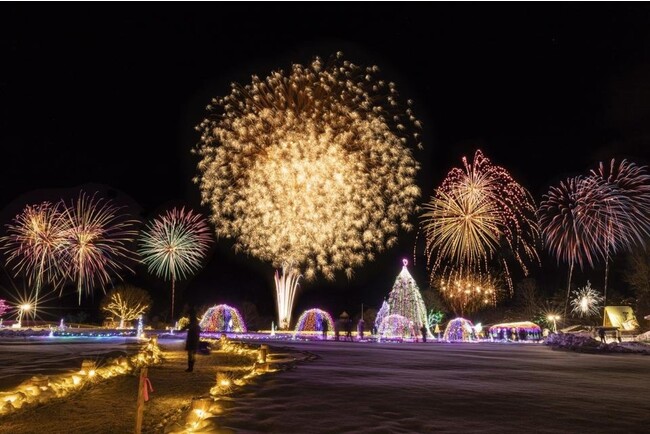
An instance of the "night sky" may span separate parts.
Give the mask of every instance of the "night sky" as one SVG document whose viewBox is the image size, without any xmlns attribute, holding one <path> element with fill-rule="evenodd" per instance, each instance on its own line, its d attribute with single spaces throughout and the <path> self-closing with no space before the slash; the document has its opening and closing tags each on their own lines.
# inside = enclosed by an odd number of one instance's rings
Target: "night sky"
<svg viewBox="0 0 650 434">
<path fill-rule="evenodd" d="M 273 69 L 288 67 L 291 62 L 307 63 L 315 54 L 325 58 L 339 50 L 355 64 L 378 64 L 385 79 L 396 82 L 402 97 L 415 100 L 416 115 L 424 122 L 424 150 L 415 153 L 423 167 L 418 179 L 425 201 L 450 168 L 480 147 L 495 163 L 502 165 L 539 200 L 549 187 L 565 177 L 584 173 L 604 159 L 625 157 L 646 165 L 650 159 L 650 8 L 645 4 L 609 5 L 556 4 L 514 5 L 440 4 L 417 5 L 364 3 L 303 5 L 163 4 L 64 5 L 8 4 L 0 5 L 0 144 L 2 151 L 0 201 L 2 224 L 8 222 L 26 202 L 75 194 L 81 187 L 110 196 L 145 220 L 174 205 L 187 205 L 201 210 L 198 187 L 192 183 L 197 160 L 189 151 L 199 139 L 194 127 L 204 116 L 210 98 L 228 93 L 230 81 L 248 82 L 252 73 L 264 76 Z M 233 251 L 231 242 L 222 239 L 217 242 L 203 271 L 180 286 L 183 300 L 200 305 L 207 302 L 255 303 L 263 315 L 274 315 L 273 267 Z M 293 312 L 320 305 L 335 312 L 358 310 L 361 303 L 378 307 L 401 269 L 401 257 L 412 259 L 415 233 L 401 233 L 399 244 L 359 270 L 350 282 L 342 275 L 333 283 L 322 280 L 304 283 Z M 125 278 L 150 290 L 155 296 L 154 314 L 168 308 L 168 285 L 146 276 L 145 269 L 138 269 L 138 276 Z M 565 272 L 545 257 L 545 274 L 533 270 L 551 290 L 564 286 Z M 412 271 L 421 288 L 427 288 L 427 271 L 421 257 Z M 102 291 L 83 301 L 81 307 L 93 313 Z M 74 296 L 61 299 L 60 303 L 76 309 Z"/>
</svg>

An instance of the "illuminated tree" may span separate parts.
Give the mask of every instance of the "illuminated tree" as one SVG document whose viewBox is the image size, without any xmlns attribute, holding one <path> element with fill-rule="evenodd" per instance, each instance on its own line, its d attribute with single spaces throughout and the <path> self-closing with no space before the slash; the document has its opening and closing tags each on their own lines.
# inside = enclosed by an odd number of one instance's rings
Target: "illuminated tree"
<svg viewBox="0 0 650 434">
<path fill-rule="evenodd" d="M 101 309 L 120 319 L 119 329 L 125 328 L 126 321 L 132 321 L 137 319 L 148 311 L 152 302 L 148 292 L 140 288 L 130 285 L 121 285 L 115 287 L 109 291 L 103 299 Z"/>
<path fill-rule="evenodd" d="M 426 327 L 429 335 L 426 308 L 418 287 L 415 281 L 408 271 L 407 268 L 408 261 L 404 258 L 402 270 L 398 276 L 389 295 L 388 304 L 390 307 L 390 315 L 399 315 L 407 319 L 411 322 L 413 327 L 417 330 L 423 325 Z"/>
<path fill-rule="evenodd" d="M 387 301 L 385 300 L 384 300 L 381 307 L 376 316 L 375 321 L 375 326 L 376 330 L 379 330 L 380 326 L 385 318 L 389 315 L 390 315 L 390 307 Z"/>
<path fill-rule="evenodd" d="M 167 280 L 171 280 L 171 288 L 172 294 L 170 319 L 174 322 L 175 282 L 179 279 L 184 279 L 197 271 L 207 252 L 212 241 L 208 224 L 202 216 L 191 210 L 180 209 L 174 208 L 150 222 L 141 235 L 139 252 L 150 273 Z"/>
<path fill-rule="evenodd" d="M 418 167 L 405 136 L 410 127 L 419 125 L 410 108 L 400 108 L 395 84 L 376 79 L 378 67 L 363 68 L 343 60 L 339 53 L 329 64 L 316 57 L 308 66 L 294 64 L 288 72 L 277 71 L 262 79 L 253 76 L 250 85 L 233 84 L 229 96 L 215 99 L 209 107 L 210 115 L 199 127 L 201 139 L 196 151 L 200 157 L 196 181 L 200 186 L 203 203 L 210 207 L 217 235 L 233 239 L 237 250 L 271 263 L 274 267 L 289 271 L 295 268 L 310 281 L 319 273 L 332 280 L 337 270 L 344 270 L 350 278 L 354 268 L 374 259 L 375 255 L 396 243 L 398 229 L 411 230 L 408 217 L 415 209 L 420 192 L 414 180 Z"/>
</svg>

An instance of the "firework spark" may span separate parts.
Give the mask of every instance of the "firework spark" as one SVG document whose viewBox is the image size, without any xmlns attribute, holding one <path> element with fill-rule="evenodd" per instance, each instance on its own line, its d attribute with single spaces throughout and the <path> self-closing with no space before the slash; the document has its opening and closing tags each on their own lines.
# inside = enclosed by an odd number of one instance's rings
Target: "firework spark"
<svg viewBox="0 0 650 434">
<path fill-rule="evenodd" d="M 63 205 L 62 217 L 65 227 L 66 242 L 65 250 L 67 274 L 75 282 L 80 302 L 82 293 L 91 293 L 94 287 L 98 286 L 103 287 L 112 282 L 115 278 L 121 279 L 120 272 L 125 269 L 132 271 L 125 263 L 133 259 L 129 246 L 135 238 L 134 222 L 123 219 L 120 213 L 120 207 L 115 206 L 111 201 L 87 195 L 82 191 L 76 200 L 71 201 L 70 206 Z"/>
<path fill-rule="evenodd" d="M 282 268 L 282 275 L 277 270 L 274 277 L 276 290 L 276 298 L 278 313 L 278 320 L 279 328 L 286 331 L 290 326 L 291 322 L 292 310 L 296 293 L 299 286 L 299 281 L 302 276 L 292 267 L 285 264 Z"/>
<path fill-rule="evenodd" d="M 595 179 L 587 177 L 574 177 L 562 182 L 556 187 L 552 187 L 541 202 L 538 214 L 546 247 L 557 260 L 568 263 L 570 267 L 578 264 L 582 269 L 586 263 L 593 267 L 599 258 L 603 258 L 603 243 L 598 241 L 606 231 L 603 215 L 607 212 L 603 198 L 603 190 Z"/>
<path fill-rule="evenodd" d="M 488 275 L 477 275 L 463 278 L 457 277 L 450 280 L 444 279 L 440 280 L 438 289 L 455 314 L 460 315 L 470 314 L 486 307 L 495 306 L 501 292 L 499 282 L 494 278 Z"/>
<path fill-rule="evenodd" d="M 172 288 L 171 318 L 173 321 L 174 313 L 175 283 L 177 279 L 184 279 L 198 270 L 209 248 L 211 241 L 210 230 L 206 221 L 201 215 L 189 210 L 174 208 L 151 222 L 141 236 L 139 252 L 150 273 L 166 280 L 171 280 Z"/>
<path fill-rule="evenodd" d="M 6 263 L 8 267 L 12 268 L 16 276 L 22 274 L 27 276 L 29 284 L 34 286 L 35 291 L 34 298 L 36 303 L 39 297 L 39 293 L 43 286 L 47 284 L 57 286 L 63 283 L 66 275 L 64 263 L 64 255 L 67 242 L 66 233 L 66 226 L 58 205 L 46 202 L 36 205 L 28 205 L 14 219 L 12 223 L 7 225 L 7 235 L 1 239 L 2 248 L 6 253 Z"/>
<path fill-rule="evenodd" d="M 592 288 L 590 282 L 588 281 L 585 287 L 573 292 L 574 297 L 571 301 L 571 305 L 573 306 L 572 313 L 577 313 L 581 317 L 587 317 L 597 315 L 599 314 L 600 305 L 604 298 L 596 291 Z"/>
<path fill-rule="evenodd" d="M 574 266 L 578 265 L 582 269 L 586 264 L 592 268 L 600 261 L 605 261 L 605 283 L 604 290 L 606 295 L 609 262 L 611 254 L 621 251 L 629 251 L 636 245 L 645 245 L 645 241 L 650 232 L 650 178 L 645 167 L 640 167 L 625 160 L 618 163 L 612 158 L 608 167 L 601 163 L 598 170 L 592 170 L 589 176 L 570 178 L 556 187 L 552 187 L 542 202 L 538 213 L 543 236 L 546 246 L 559 262 L 566 262 L 569 266 L 569 273 L 565 313 L 568 307 L 571 278 Z"/>
<path fill-rule="evenodd" d="M 501 264 L 509 288 L 512 293 L 512 282 L 506 257 L 511 255 L 526 275 L 529 262 L 539 262 L 536 246 L 539 239 L 539 231 L 535 218 L 535 206 L 530 193 L 514 180 L 505 169 L 490 162 L 478 149 L 471 164 L 463 157 L 464 168 L 455 168 L 450 171 L 435 195 L 424 207 L 425 212 L 422 216 L 422 227 L 425 233 L 428 262 L 432 267 L 431 278 L 442 268 L 452 270 L 461 275 L 486 273 L 493 262 Z M 441 275 L 449 277 L 454 273 L 443 271 Z"/>
<path fill-rule="evenodd" d="M 601 234 L 602 241 L 599 242 L 605 246 L 605 270 L 604 299 L 606 303 L 610 255 L 619 251 L 631 251 L 634 246 L 639 245 L 645 246 L 646 239 L 650 234 L 650 176 L 647 172 L 646 167 L 640 167 L 633 163 L 623 160 L 617 164 L 614 158 L 607 167 L 601 162 L 597 171 L 591 170 L 591 177 L 600 185 L 602 192 L 602 200 L 606 206 L 602 224 L 606 230 Z"/>
<path fill-rule="evenodd" d="M 293 65 L 289 72 L 278 71 L 263 79 L 254 76 L 248 85 L 233 84 L 230 95 L 212 101 L 211 116 L 198 127 L 202 135 L 197 151 L 201 158 L 196 182 L 200 185 L 203 202 L 211 207 L 211 219 L 218 235 L 235 239 L 236 249 L 270 262 L 277 268 L 287 263 L 295 263 L 309 280 L 319 273 L 332 280 L 337 270 L 345 270 L 350 277 L 354 268 L 373 259 L 375 254 L 396 243 L 398 229 L 412 229 L 407 217 L 414 211 L 420 192 L 415 183 L 415 175 L 419 167 L 407 145 L 406 132 L 409 126 L 420 127 L 410 108 L 400 110 L 395 85 L 376 79 L 378 67 L 363 68 L 341 59 L 340 54 L 328 64 L 316 57 L 309 66 Z"/>
<path fill-rule="evenodd" d="M 602 180 L 602 187 L 610 194 L 604 194 L 603 198 L 606 202 L 609 209 L 607 216 L 611 221 L 607 225 L 621 229 L 617 236 L 608 240 L 608 244 L 615 249 L 631 250 L 634 245 L 645 245 L 646 240 L 650 233 L 650 177 L 645 166 L 641 167 L 624 159 L 618 165 L 613 158 L 607 168 L 601 161 L 598 171 L 592 171 L 591 176 L 597 180 Z"/>
</svg>

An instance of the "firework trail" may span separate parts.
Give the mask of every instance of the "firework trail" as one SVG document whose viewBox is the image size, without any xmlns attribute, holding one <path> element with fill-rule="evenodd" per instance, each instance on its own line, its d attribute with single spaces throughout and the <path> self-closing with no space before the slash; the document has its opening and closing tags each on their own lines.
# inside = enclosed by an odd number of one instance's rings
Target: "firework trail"
<svg viewBox="0 0 650 434">
<path fill-rule="evenodd" d="M 171 317 L 172 321 L 174 317 L 175 283 L 178 279 L 184 279 L 197 271 L 206 255 L 212 240 L 209 227 L 206 221 L 201 215 L 189 210 L 174 208 L 149 223 L 141 235 L 139 253 L 149 272 L 165 280 L 171 280 L 172 290 Z"/>
<path fill-rule="evenodd" d="M 600 261 L 605 261 L 605 283 L 604 290 L 606 294 L 609 260 L 611 254 L 623 251 L 629 251 L 636 245 L 645 245 L 645 241 L 650 232 L 650 178 L 645 167 L 640 167 L 625 160 L 618 163 L 612 158 L 608 167 L 600 162 L 599 169 L 591 171 L 589 175 L 570 178 L 551 188 L 542 201 L 538 213 L 545 245 L 551 254 L 559 261 L 569 264 L 569 274 L 565 307 L 565 316 L 568 305 L 572 272 L 576 264 L 582 269 L 587 265 L 593 268 Z"/>
<path fill-rule="evenodd" d="M 516 182 L 505 169 L 490 162 L 478 149 L 471 164 L 463 156 L 463 168 L 452 169 L 429 202 L 423 206 L 422 225 L 426 238 L 426 248 L 432 283 L 436 274 L 440 274 L 450 282 L 454 279 L 464 279 L 470 276 L 488 274 L 488 270 L 498 264 L 503 271 L 511 294 L 513 290 L 508 264 L 510 255 L 527 275 L 529 262 L 539 262 L 536 246 L 539 240 L 539 230 L 535 217 L 535 205 L 529 192 Z"/>
<path fill-rule="evenodd" d="M 600 184 L 607 211 L 604 215 L 605 232 L 601 236 L 603 245 L 605 246 L 605 273 L 604 296 L 605 303 L 607 298 L 607 285 L 610 255 L 619 251 L 631 251 L 634 246 L 639 245 L 645 246 L 646 239 L 650 234 L 650 176 L 645 168 L 624 160 L 617 164 L 613 158 L 607 168 L 601 161 L 598 170 L 591 170 L 591 177 Z"/>
</svg>

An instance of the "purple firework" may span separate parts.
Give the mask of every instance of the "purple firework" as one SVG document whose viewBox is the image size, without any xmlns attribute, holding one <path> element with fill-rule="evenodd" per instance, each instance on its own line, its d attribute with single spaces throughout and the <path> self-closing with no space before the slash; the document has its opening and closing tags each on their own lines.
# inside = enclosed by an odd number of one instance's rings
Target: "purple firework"
<svg viewBox="0 0 650 434">
<path fill-rule="evenodd" d="M 645 166 L 640 166 L 623 159 L 618 165 L 613 158 L 608 167 L 601 162 L 597 171 L 591 170 L 591 177 L 598 181 L 602 188 L 606 190 L 604 193 L 606 204 L 609 209 L 605 216 L 609 219 L 606 223 L 608 228 L 604 244 L 615 252 L 619 250 L 629 251 L 635 245 L 645 243 L 645 239 L 650 235 L 650 177 Z M 616 228 L 615 234 L 612 228 Z"/>
<path fill-rule="evenodd" d="M 551 187 L 548 193 L 544 195 L 538 212 L 542 235 L 546 246 L 551 254 L 557 258 L 558 262 L 567 262 L 571 268 L 577 263 L 582 269 L 587 262 L 592 268 L 604 255 L 604 246 L 599 241 L 606 232 L 606 218 L 602 215 L 607 212 L 603 195 L 607 191 L 601 187 L 595 178 L 579 177 L 569 178 L 558 186 Z"/>
</svg>

